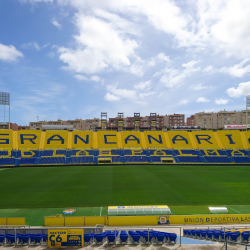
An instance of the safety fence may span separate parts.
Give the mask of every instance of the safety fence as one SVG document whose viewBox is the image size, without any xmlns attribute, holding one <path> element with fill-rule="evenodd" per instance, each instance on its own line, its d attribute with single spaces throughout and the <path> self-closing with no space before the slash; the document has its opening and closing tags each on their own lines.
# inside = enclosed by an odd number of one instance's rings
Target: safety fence
<svg viewBox="0 0 250 250">
<path fill-rule="evenodd" d="M 157 227 L 151 228 L 147 227 L 134 227 L 130 228 L 126 227 L 104 227 L 100 224 L 95 227 L 67 227 L 66 230 L 71 230 L 71 234 L 75 231 L 83 230 L 84 233 L 82 239 L 81 246 L 85 246 L 89 245 L 93 246 L 98 245 L 139 245 L 164 245 L 177 244 L 177 233 L 168 231 L 177 231 L 180 235 L 178 242 L 181 246 L 181 227 Z M 53 229 L 46 227 L 31 227 L 27 226 L 19 227 L 12 226 L 10 227 L 0 227 L 0 245 L 9 246 L 13 245 L 16 246 L 36 246 L 40 245 L 51 246 L 51 241 L 55 241 L 55 239 L 61 238 L 50 233 L 52 230 L 53 233 L 65 231 L 65 227 L 54 227 Z"/>
<path fill-rule="evenodd" d="M 8 225 L 25 225 L 25 217 L 1 217 L 0 220 L 0 224 L 1 226 Z"/>
<path fill-rule="evenodd" d="M 82 216 L 58 217 L 52 216 L 48 217 L 44 217 L 44 226 L 93 226 L 97 224 L 100 224 L 108 226 L 140 226 L 155 225 L 153 226 L 162 225 L 168 225 L 203 224 L 217 224 L 238 223 L 236 224 L 245 223 L 250 223 L 250 214 L 208 214 L 206 215 L 154 215 L 150 216 L 146 215 L 142 216 L 96 216 L 90 217 Z"/>
<path fill-rule="evenodd" d="M 200 226 L 196 227 L 183 227 L 183 237 L 189 238 L 214 242 L 220 242 L 224 244 L 226 250 L 228 245 L 232 245 L 233 244 L 246 246 L 245 250 L 249 246 L 250 238 L 250 227 L 248 226 L 211 226 L 207 227 L 203 226 Z"/>
</svg>

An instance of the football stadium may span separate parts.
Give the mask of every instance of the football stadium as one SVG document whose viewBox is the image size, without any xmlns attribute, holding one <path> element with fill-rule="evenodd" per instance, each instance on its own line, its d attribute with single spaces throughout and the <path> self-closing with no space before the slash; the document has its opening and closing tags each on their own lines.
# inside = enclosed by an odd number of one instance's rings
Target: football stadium
<svg viewBox="0 0 250 250">
<path fill-rule="evenodd" d="M 248 197 L 250 196 L 249 169 L 250 157 L 249 153 L 250 141 L 250 132 L 237 130 L 199 131 L 130 131 L 100 131 L 34 130 L 1 130 L 0 136 L 1 146 L 0 157 L 1 193 L 0 225 L 6 225 L 0 237 L 5 244 L 23 244 L 28 240 L 36 244 L 43 242 L 47 243 L 48 231 L 40 233 L 37 239 L 28 237 L 28 233 L 17 236 L 8 236 L 8 225 L 43 227 L 66 227 L 79 226 L 92 227 L 98 225 L 116 227 L 115 231 L 105 230 L 97 234 L 84 232 L 84 244 L 102 244 L 106 241 L 116 243 L 124 236 L 125 242 L 147 244 L 162 242 L 169 244 L 178 244 L 181 233 L 189 240 L 199 239 L 198 243 L 204 238 L 208 242 L 229 240 L 236 242 L 244 242 L 249 239 L 250 233 L 243 223 L 250 223 L 250 206 Z M 123 230 L 118 227 L 152 226 L 163 225 L 171 226 L 196 224 L 196 228 L 185 228 L 177 237 L 176 231 L 164 232 L 160 229 L 152 228 L 146 233 L 142 230 Z M 197 229 L 197 225 L 219 224 L 220 228 L 215 227 L 210 230 Z M 231 225 L 237 222 L 238 228 L 225 229 L 225 225 Z"/>
</svg>

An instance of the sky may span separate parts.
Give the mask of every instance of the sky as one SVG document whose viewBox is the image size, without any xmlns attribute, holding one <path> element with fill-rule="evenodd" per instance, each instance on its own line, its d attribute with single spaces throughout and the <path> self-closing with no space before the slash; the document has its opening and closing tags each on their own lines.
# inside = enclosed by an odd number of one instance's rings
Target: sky
<svg viewBox="0 0 250 250">
<path fill-rule="evenodd" d="M 245 96 L 250 94 L 250 0 L 244 0 L 101 0 L 0 0 L 0 92 L 10 92 L 11 100 L 11 122 L 26 125 L 32 121 L 41 120 L 74 119 L 78 118 L 87 119 L 101 116 L 101 112 L 107 112 L 109 117 L 116 117 L 118 112 L 124 112 L 124 116 L 132 116 L 139 111 L 142 117 L 154 112 L 161 115 L 184 113 L 187 117 L 195 113 L 225 110 L 229 111 L 245 109 Z M 3 107 L 0 107 L 2 120 Z"/>
</svg>

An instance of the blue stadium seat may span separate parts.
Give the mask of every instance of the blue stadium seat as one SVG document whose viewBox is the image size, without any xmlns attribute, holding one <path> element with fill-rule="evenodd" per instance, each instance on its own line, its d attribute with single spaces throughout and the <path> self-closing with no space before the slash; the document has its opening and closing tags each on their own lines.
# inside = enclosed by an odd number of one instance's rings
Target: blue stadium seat
<svg viewBox="0 0 250 250">
<path fill-rule="evenodd" d="M 210 156 L 204 156 L 204 157 L 208 164 L 209 163 L 231 163 L 231 160 L 227 157 L 223 157 L 225 156 L 220 157 L 216 156 L 218 157 Z"/>
<path fill-rule="evenodd" d="M 81 157 L 70 157 L 70 163 L 73 164 L 93 164 L 94 157 L 92 156 L 83 156 Z"/>
<path fill-rule="evenodd" d="M 199 152 L 195 150 L 181 150 L 180 149 L 181 153 L 180 155 L 180 152 L 178 150 L 174 150 L 175 155 L 177 156 L 181 155 L 182 154 L 183 155 L 188 155 L 186 154 L 191 155 L 199 155 Z"/>
<path fill-rule="evenodd" d="M 15 163 L 15 158 L 0 158 L 0 166 L 2 166 L 13 165 L 14 167 Z"/>
<path fill-rule="evenodd" d="M 202 163 L 201 159 L 199 158 L 201 157 L 196 156 L 198 157 L 186 156 L 179 156 L 177 157 L 180 163 Z"/>
<path fill-rule="evenodd" d="M 32 158 L 21 158 L 19 163 L 21 164 L 19 165 L 35 165 L 36 159 L 35 157 L 30 157 Z"/>
<path fill-rule="evenodd" d="M 79 157 L 80 156 L 85 156 L 83 155 L 89 156 L 87 155 L 92 156 L 94 155 L 94 150 L 76 150 L 71 150 L 71 156 L 76 156 L 77 154 L 79 152 Z M 85 151 L 87 152 L 85 155 Z M 81 151 L 80 153 L 79 151 Z"/>
<path fill-rule="evenodd" d="M 233 162 L 238 163 L 250 163 L 250 158 L 248 157 L 232 157 L 233 161 Z"/>
<path fill-rule="evenodd" d="M 147 162 L 148 163 L 146 156 L 124 156 L 124 159 L 125 163 L 143 163 Z"/>
<path fill-rule="evenodd" d="M 139 243 L 140 235 L 141 234 L 137 234 L 139 233 L 133 231 L 129 231 L 129 236 L 130 236 L 132 241 L 134 244 L 138 244 Z"/>
<path fill-rule="evenodd" d="M 124 244 L 122 243 L 127 243 L 128 237 L 128 233 L 125 231 L 121 231 L 120 236 L 121 243 Z"/>
<path fill-rule="evenodd" d="M 66 157 L 41 157 L 40 165 L 41 164 L 52 165 L 61 164 L 65 164 L 66 160 Z"/>
<path fill-rule="evenodd" d="M 157 162 L 155 163 L 159 162 L 160 164 L 161 160 L 161 157 L 159 156 L 151 156 L 151 162 Z"/>
</svg>

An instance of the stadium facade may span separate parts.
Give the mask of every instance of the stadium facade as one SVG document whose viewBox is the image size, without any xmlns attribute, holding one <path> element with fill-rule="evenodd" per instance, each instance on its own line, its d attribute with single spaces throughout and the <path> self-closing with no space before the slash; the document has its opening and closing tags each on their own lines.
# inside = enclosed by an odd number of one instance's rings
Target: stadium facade
<svg viewBox="0 0 250 250">
<path fill-rule="evenodd" d="M 21 130 L 17 131 L 7 130 L 0 130 L 0 165 L 5 166 L 40 165 L 70 165 L 93 164 L 163 164 L 175 163 L 178 164 L 250 164 L 250 131 L 243 131 L 233 130 L 229 131 L 221 130 L 216 132 L 210 131 L 171 131 L 167 132 L 159 131 L 148 131 L 144 132 L 134 131 L 100 131 L 96 132 L 90 131 L 75 131 L 71 132 L 63 130 L 59 131 L 49 130 L 45 131 L 37 130 Z"/>
</svg>

